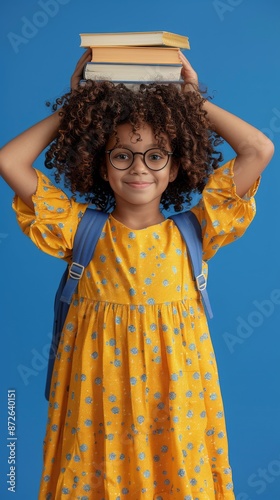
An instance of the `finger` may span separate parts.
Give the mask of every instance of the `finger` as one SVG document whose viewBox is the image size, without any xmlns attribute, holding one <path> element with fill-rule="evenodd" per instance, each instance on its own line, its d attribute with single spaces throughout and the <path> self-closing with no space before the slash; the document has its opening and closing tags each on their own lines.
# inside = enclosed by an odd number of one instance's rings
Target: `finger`
<svg viewBox="0 0 280 500">
<path fill-rule="evenodd" d="M 92 55 L 92 50 L 91 48 L 87 48 L 81 57 L 81 59 L 85 58 L 86 59 L 90 56 Z"/>
<path fill-rule="evenodd" d="M 86 63 L 87 62 L 91 60 L 91 49 L 88 50 L 82 56 L 77 63 L 73 74 L 75 75 L 81 73 Z"/>
<path fill-rule="evenodd" d="M 179 56 L 181 60 L 185 67 L 189 69 L 193 69 L 190 63 L 187 58 L 186 58 L 184 54 L 180 53 L 179 52 Z"/>
<path fill-rule="evenodd" d="M 78 61 L 76 65 L 75 71 L 79 70 L 84 66 L 85 62 L 90 60 L 91 58 L 91 50 L 89 47 L 83 54 Z"/>
</svg>

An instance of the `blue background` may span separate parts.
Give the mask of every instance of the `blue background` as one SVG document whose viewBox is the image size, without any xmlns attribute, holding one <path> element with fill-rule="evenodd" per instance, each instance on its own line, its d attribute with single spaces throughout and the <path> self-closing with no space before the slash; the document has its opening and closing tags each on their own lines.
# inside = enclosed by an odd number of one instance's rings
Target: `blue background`
<svg viewBox="0 0 280 500">
<path fill-rule="evenodd" d="M 199 75 L 200 80 L 214 96 L 214 102 L 240 116 L 265 132 L 276 143 L 275 155 L 264 175 L 257 197 L 257 217 L 241 240 L 221 250 L 210 264 L 209 291 L 215 316 L 210 325 L 218 362 L 227 420 L 230 454 L 237 500 L 280 500 L 280 460 L 279 433 L 280 411 L 279 386 L 280 347 L 279 326 L 280 319 L 279 288 L 279 170 L 280 102 L 279 94 L 280 6 L 278 0 L 187 0 L 157 1 L 143 0 L 139 2 L 109 0 L 101 2 L 87 0 L 13 1 L 3 5 L 0 23 L 1 41 L 1 145 L 49 113 L 44 101 L 54 99 L 69 89 L 69 78 L 81 53 L 79 32 L 165 30 L 189 36 L 192 49 L 186 53 Z M 11 208 L 12 192 L 1 179 L 1 212 L 0 233 L 1 273 L 0 454 L 0 499 L 15 498 L 19 500 L 36 499 L 42 464 L 42 448 L 47 412 L 44 391 L 47 352 L 52 322 L 53 298 L 64 264 L 41 253 L 20 231 Z M 7 441 L 7 389 L 16 389 L 17 435 L 16 494 L 7 491 L 8 454 Z M 229 147 L 223 146 L 225 161 L 234 156 Z M 35 165 L 45 171 L 42 155 Z"/>
</svg>

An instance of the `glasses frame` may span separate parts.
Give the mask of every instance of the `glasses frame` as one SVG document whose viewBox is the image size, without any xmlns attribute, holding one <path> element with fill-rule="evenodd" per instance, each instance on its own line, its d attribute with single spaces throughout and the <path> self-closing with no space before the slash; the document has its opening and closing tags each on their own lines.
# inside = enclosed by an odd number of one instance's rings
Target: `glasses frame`
<svg viewBox="0 0 280 500">
<path fill-rule="evenodd" d="M 135 155 L 139 154 L 142 155 L 142 160 L 144 164 L 149 170 L 154 171 L 160 171 L 164 169 L 168 164 L 170 158 L 173 154 L 173 152 L 165 151 L 167 150 L 162 150 L 166 155 L 167 153 L 167 159 L 166 164 L 162 167 L 158 169 L 154 169 L 148 166 L 145 159 L 146 154 L 150 151 L 157 149 L 158 148 L 150 148 L 144 152 L 134 152 L 132 151 L 128 148 L 123 148 L 115 147 L 109 150 L 105 150 L 105 153 L 109 155 L 109 159 L 111 166 L 117 170 L 122 171 L 128 170 L 133 164 L 134 162 Z M 119 168 L 115 166 L 112 162 L 111 157 L 111 152 L 117 149 L 123 149 L 129 151 L 132 155 L 132 161 L 130 165 L 128 167 L 124 168 Z"/>
</svg>

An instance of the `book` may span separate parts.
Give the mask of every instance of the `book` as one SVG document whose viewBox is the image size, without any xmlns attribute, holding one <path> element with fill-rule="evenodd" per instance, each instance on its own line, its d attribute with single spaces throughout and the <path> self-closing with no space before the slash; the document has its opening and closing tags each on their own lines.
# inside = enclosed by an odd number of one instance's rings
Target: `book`
<svg viewBox="0 0 280 500">
<path fill-rule="evenodd" d="M 117 45 L 121 46 L 125 45 L 136 46 L 167 46 L 190 49 L 190 46 L 188 37 L 181 35 L 165 31 L 151 31 L 147 32 L 138 32 L 94 33 L 80 33 L 80 38 L 81 40 L 80 47 L 91 47 L 101 45 L 103 46 L 108 45 Z"/>
<path fill-rule="evenodd" d="M 127 63 L 157 64 L 180 64 L 179 54 L 179 48 L 169 47 L 155 47 L 123 46 L 92 46 L 92 62 Z"/>
<path fill-rule="evenodd" d="M 149 64 L 109 63 L 100 63 L 90 62 L 85 64 L 83 78 L 85 79 L 100 80 L 106 80 L 122 82 L 140 82 L 162 81 L 175 82 L 180 80 L 182 64 Z"/>
</svg>

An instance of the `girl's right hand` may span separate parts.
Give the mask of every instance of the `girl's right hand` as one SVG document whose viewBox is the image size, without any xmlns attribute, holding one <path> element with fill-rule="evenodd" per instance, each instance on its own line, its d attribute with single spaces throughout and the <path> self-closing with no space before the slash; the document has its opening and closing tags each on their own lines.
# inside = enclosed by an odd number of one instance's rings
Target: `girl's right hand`
<svg viewBox="0 0 280 500">
<path fill-rule="evenodd" d="M 80 58 L 77 63 L 74 71 L 71 78 L 71 90 L 74 90 L 78 88 L 80 80 L 82 79 L 83 75 L 83 70 L 86 63 L 91 61 L 92 56 L 92 52 L 90 48 L 88 48 L 83 54 Z"/>
</svg>

